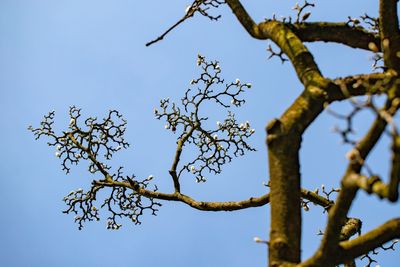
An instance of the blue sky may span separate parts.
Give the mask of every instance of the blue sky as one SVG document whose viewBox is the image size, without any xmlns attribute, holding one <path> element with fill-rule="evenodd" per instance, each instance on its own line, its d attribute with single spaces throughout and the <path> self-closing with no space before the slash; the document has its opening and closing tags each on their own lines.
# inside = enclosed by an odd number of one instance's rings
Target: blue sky
<svg viewBox="0 0 400 267">
<path fill-rule="evenodd" d="M 1 0 L 0 8 L 0 119 L 3 123 L 0 140 L 3 151 L 0 155 L 0 188 L 1 202 L 0 256 L 3 266 L 160 266 L 265 266 L 267 257 L 266 247 L 253 242 L 253 237 L 268 238 L 269 208 L 265 207 L 229 213 L 208 213 L 194 210 L 182 204 L 165 202 L 156 217 L 146 214 L 140 227 L 122 219 L 123 227 L 117 231 L 107 231 L 105 223 L 107 214 L 104 210 L 101 222 L 87 223 L 81 232 L 73 221 L 73 215 L 66 215 L 61 212 L 65 207 L 62 199 L 71 189 L 87 188 L 94 177 L 87 172 L 84 164 L 76 168 L 67 176 L 61 171 L 59 159 L 54 156 L 54 149 L 46 146 L 44 140 L 36 141 L 26 129 L 29 124 L 38 125 L 43 115 L 52 109 L 56 110 L 56 128 L 60 131 L 68 125 L 68 109 L 72 104 L 81 107 L 85 116 L 105 116 L 109 109 L 118 109 L 128 121 L 126 138 L 131 144 L 130 148 L 115 155 L 112 161 L 114 167 L 122 165 L 128 174 L 144 177 L 152 174 L 161 191 L 172 191 L 168 173 L 174 152 L 176 136 L 164 129 L 164 123 L 154 119 L 153 110 L 161 98 L 169 97 L 177 102 L 189 86 L 190 80 L 200 74 L 195 61 L 198 53 L 220 62 L 223 77 L 229 82 L 239 78 L 254 85 L 245 95 L 247 103 L 235 111 L 240 121 L 249 120 L 257 130 L 251 142 L 258 150 L 225 166 L 223 174 L 209 178 L 207 183 L 199 184 L 189 175 L 182 181 L 183 192 L 197 199 L 214 201 L 239 200 L 264 194 L 266 189 L 262 184 L 268 177 L 264 127 L 271 119 L 280 115 L 302 89 L 290 64 L 281 65 L 278 59 L 267 60 L 267 42 L 251 39 L 226 7 L 220 8 L 221 22 L 213 23 L 199 16 L 181 25 L 161 42 L 149 47 L 144 46 L 182 16 L 189 1 L 65 0 Z M 338 121 L 324 113 L 307 131 L 301 151 L 303 186 L 312 189 L 324 184 L 328 187 L 337 186 L 346 164 L 345 154 L 350 148 L 340 144 L 340 138 L 330 130 Z M 333 44 L 308 44 L 323 73 L 330 78 L 371 71 L 370 53 Z M 318 1 L 310 20 L 341 21 L 367 13 L 377 15 L 377 1 L 338 1 Z M 363 219 L 365 231 L 399 215 L 399 207 L 360 193 L 349 214 Z M 326 218 L 319 207 L 312 207 L 311 211 L 304 214 L 303 258 L 309 257 L 318 245 L 317 231 L 324 226 Z M 294 2 L 285 0 L 275 3 L 250 1 L 246 6 L 257 22 L 274 14 L 289 15 Z M 384 139 L 371 157 L 372 168 L 384 176 L 388 173 L 388 142 Z M 382 252 L 377 258 L 381 266 L 394 266 L 400 258 L 398 250 L 392 253 Z M 203 111 L 216 120 L 222 120 L 227 113 L 216 106 Z M 360 135 L 366 128 L 371 118 L 367 113 L 357 121 Z M 346 104 L 336 104 L 334 109 L 346 111 Z"/>
</svg>

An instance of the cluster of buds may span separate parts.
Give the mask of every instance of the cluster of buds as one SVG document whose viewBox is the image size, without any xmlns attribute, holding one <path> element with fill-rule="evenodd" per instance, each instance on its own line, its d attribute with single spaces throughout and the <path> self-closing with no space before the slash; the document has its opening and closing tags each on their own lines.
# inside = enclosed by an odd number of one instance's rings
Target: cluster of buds
<svg viewBox="0 0 400 267">
<path fill-rule="evenodd" d="M 297 12 L 296 17 L 296 23 L 302 23 L 304 22 L 310 17 L 311 13 L 312 12 L 309 12 L 303 13 L 304 10 L 309 7 L 315 7 L 315 4 L 311 3 L 306 0 L 305 0 L 303 4 L 301 5 L 298 4 L 300 3 L 296 3 L 294 7 L 291 9 Z"/>
<path fill-rule="evenodd" d="M 220 5 L 225 4 L 225 1 L 217 0 L 195 0 L 192 4 L 188 5 L 185 10 L 185 18 L 187 18 L 191 17 L 197 12 L 211 20 L 217 20 L 222 16 L 220 15 L 215 16 L 209 13 L 210 8 L 218 8 Z"/>
<path fill-rule="evenodd" d="M 93 201 L 99 188 L 93 187 L 90 191 L 84 192 L 82 188 L 72 191 L 62 199 L 68 207 L 66 211 L 62 211 L 67 214 L 72 213 L 77 214 L 74 218 L 75 222 L 79 224 L 78 228 L 80 231 L 83 227 L 83 223 L 87 221 L 100 220 L 98 211 L 97 207 L 93 205 Z"/>
<path fill-rule="evenodd" d="M 221 166 L 231 161 L 233 156 L 244 156 L 245 150 L 252 151 L 256 150 L 247 144 L 247 138 L 254 134 L 255 130 L 251 127 L 249 121 L 239 124 L 236 119 L 230 108 L 239 107 L 246 102 L 240 97 L 244 92 L 252 87 L 251 83 L 243 83 L 238 79 L 232 82 L 226 84 L 220 76 L 221 68 L 218 61 L 206 61 L 204 56 L 198 54 L 197 65 L 203 70 L 198 78 L 191 80 L 190 85 L 197 87 L 197 90 L 188 89 L 181 100 L 182 106 L 170 102 L 169 98 L 160 101 L 160 109 L 155 109 L 154 114 L 157 119 L 165 119 L 166 123 L 165 128 L 175 133 L 180 133 L 178 139 L 183 145 L 188 144 L 194 144 L 197 148 L 198 152 L 194 158 L 185 164 L 177 171 L 178 177 L 184 172 L 186 172 L 194 174 L 198 182 L 206 180 L 204 173 L 206 171 L 216 174 L 221 173 Z M 201 106 L 207 102 L 213 102 L 222 107 L 228 109 L 228 116 L 222 121 L 218 121 L 215 129 L 206 129 L 205 125 L 208 118 L 201 115 Z"/>
<path fill-rule="evenodd" d="M 117 222 L 117 218 L 126 217 L 136 224 L 141 224 L 140 216 L 144 214 L 145 210 L 150 210 L 152 215 L 156 215 L 157 207 L 162 205 L 152 199 L 143 197 L 136 192 L 124 187 L 112 187 L 111 192 L 100 207 L 105 208 L 109 211 L 110 215 L 106 221 L 107 229 L 114 230 L 118 230 L 122 225 Z M 94 204 L 98 191 L 104 187 L 105 180 L 101 181 L 94 181 L 91 188 L 88 192 L 84 192 L 82 188 L 70 192 L 63 200 L 66 204 L 68 208 L 63 212 L 67 214 L 72 213 L 77 214 L 74 218 L 80 230 L 83 228 L 83 224 L 88 221 L 100 220 L 98 208 Z M 116 173 L 112 177 L 112 179 L 117 182 L 132 182 L 135 177 L 123 177 L 122 168 L 121 166 Z M 145 189 L 149 186 L 150 181 L 154 178 L 152 174 L 141 181 L 133 181 L 139 187 Z M 153 191 L 157 191 L 157 187 L 155 187 Z"/>
<path fill-rule="evenodd" d="M 124 140 L 124 135 L 126 128 L 126 120 L 122 118 L 121 114 L 115 110 L 111 110 L 108 114 L 102 121 L 98 121 L 97 118 L 89 117 L 80 126 L 81 109 L 71 106 L 69 112 L 70 122 L 68 127 L 69 131 L 64 131 L 58 135 L 54 132 L 53 128 L 55 112 L 52 111 L 45 115 L 40 127 L 36 129 L 29 125 L 28 130 L 32 131 L 37 139 L 43 136 L 48 136 L 51 140 L 47 145 L 56 147 L 55 156 L 62 160 L 62 169 L 69 174 L 71 164 L 78 164 L 81 159 L 90 160 L 89 171 L 92 173 L 110 168 L 97 160 L 100 153 L 107 160 L 111 159 L 112 155 L 123 148 L 126 148 L 130 145 Z"/>
<path fill-rule="evenodd" d="M 156 213 L 161 204 L 153 199 L 144 197 L 135 191 L 133 191 L 125 187 L 113 187 L 109 197 L 105 199 L 101 207 L 107 207 L 107 210 L 112 214 L 108 217 L 107 224 L 107 229 L 116 230 L 123 226 L 117 222 L 117 218 L 121 218 L 124 217 L 130 219 L 135 224 L 141 224 L 140 216 L 141 217 L 147 209 L 152 215 L 156 215 Z M 122 166 L 113 177 L 113 181 L 122 182 L 135 183 L 135 185 L 143 189 L 148 187 L 150 182 L 154 177 L 151 175 L 141 181 L 136 181 L 134 176 L 122 176 Z M 157 191 L 156 185 L 152 191 Z"/>
</svg>

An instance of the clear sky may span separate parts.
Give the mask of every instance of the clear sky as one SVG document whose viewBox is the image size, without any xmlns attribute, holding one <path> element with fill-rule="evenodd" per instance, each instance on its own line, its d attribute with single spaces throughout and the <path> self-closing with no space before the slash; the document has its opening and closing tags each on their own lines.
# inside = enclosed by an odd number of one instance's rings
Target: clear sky
<svg viewBox="0 0 400 267">
<path fill-rule="evenodd" d="M 219 201 L 244 199 L 264 194 L 266 189 L 261 183 L 268 180 L 264 128 L 268 121 L 280 115 L 302 89 L 290 64 L 281 64 L 278 59 L 267 60 L 267 42 L 251 39 L 226 7 L 220 7 L 221 21 L 216 23 L 199 16 L 186 22 L 160 42 L 150 47 L 144 46 L 182 16 L 189 1 L 68 0 L 0 0 L 0 98 L 2 129 L 0 133 L 0 144 L 3 152 L 0 156 L 0 219 L 0 260 L 2 266 L 12 267 L 39 266 L 197 266 L 265 266 L 267 257 L 266 246 L 252 242 L 254 236 L 268 239 L 269 207 L 264 207 L 229 213 L 208 213 L 194 210 L 182 204 L 164 202 L 157 216 L 144 215 L 140 227 L 122 219 L 123 227 L 117 231 L 106 230 L 107 211 L 102 211 L 102 221 L 87 223 L 80 232 L 71 215 L 60 212 L 65 208 L 62 198 L 71 190 L 81 187 L 87 189 L 93 177 L 85 170 L 85 165 L 76 168 L 67 176 L 61 171 L 60 162 L 54 155 L 54 148 L 47 147 L 44 140 L 36 141 L 26 127 L 31 124 L 37 126 L 45 113 L 54 109 L 56 113 L 56 128 L 60 131 L 68 126 L 68 109 L 72 104 L 81 107 L 85 116 L 105 116 L 109 109 L 118 109 L 128 121 L 126 138 L 131 144 L 130 148 L 115 155 L 112 166 L 124 166 L 127 174 L 145 177 L 152 174 L 161 191 L 168 192 L 172 190 L 168 172 L 174 153 L 176 136 L 164 129 L 164 123 L 154 119 L 153 109 L 161 98 L 169 97 L 176 101 L 182 97 L 191 79 L 200 74 L 195 61 L 199 52 L 208 59 L 220 61 L 223 76 L 228 82 L 239 78 L 254 85 L 245 95 L 247 103 L 235 111 L 240 121 L 249 120 L 256 130 L 252 143 L 258 150 L 225 166 L 223 174 L 209 178 L 208 183 L 198 184 L 190 174 L 183 181 L 183 192 L 201 200 Z M 324 113 L 306 133 L 301 151 L 303 186 L 312 189 L 324 184 L 328 187 L 337 186 L 346 165 L 345 153 L 349 150 L 330 129 L 339 121 Z M 324 75 L 335 77 L 371 71 L 370 53 L 333 44 L 309 44 Z M 310 20 L 344 21 L 349 16 L 356 17 L 365 13 L 377 15 L 377 1 L 332 1 L 318 1 Z M 349 215 L 364 219 L 363 231 L 367 231 L 391 218 L 399 216 L 399 207 L 360 193 Z M 312 206 L 311 211 L 304 213 L 303 258 L 309 257 L 317 246 L 320 237 L 315 234 L 324 226 L 326 217 L 321 208 Z M 279 16 L 292 14 L 293 1 L 246 1 L 246 7 L 257 22 L 275 13 Z M 385 177 L 388 170 L 388 141 L 383 140 L 372 156 L 371 167 Z M 381 266 L 396 266 L 400 259 L 400 250 L 393 252 L 382 252 L 377 257 Z M 217 120 L 223 120 L 227 112 L 215 106 L 203 111 Z M 360 135 L 365 129 L 371 117 L 366 115 L 357 121 Z M 338 110 L 347 109 L 345 104 L 333 106 Z"/>
</svg>

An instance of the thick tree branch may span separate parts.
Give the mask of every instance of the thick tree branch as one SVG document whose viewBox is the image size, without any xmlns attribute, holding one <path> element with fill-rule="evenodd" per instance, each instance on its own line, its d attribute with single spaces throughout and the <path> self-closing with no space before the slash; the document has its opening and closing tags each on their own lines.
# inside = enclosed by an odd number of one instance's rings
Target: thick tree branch
<svg viewBox="0 0 400 267">
<path fill-rule="evenodd" d="M 301 82 L 307 87 L 311 81 L 315 82 L 316 78 L 322 78 L 320 71 L 311 54 L 301 41 L 284 23 L 277 21 L 267 21 L 259 24 L 259 30 L 266 36 L 279 46 L 279 48 L 285 53 L 292 63 Z"/>
<path fill-rule="evenodd" d="M 358 188 L 354 183 L 354 173 L 346 173 L 342 180 L 342 185 L 341 190 L 334 205 L 331 208 L 328 213 L 328 221 L 320 247 L 311 259 L 306 262 L 311 263 L 313 264 L 309 265 L 304 266 L 311 266 L 316 262 L 322 266 L 328 261 L 329 263 L 332 252 L 337 250 L 338 245 L 341 239 L 341 233 L 344 226 L 347 220 L 347 214 L 354 199 L 356 195 Z"/>
<path fill-rule="evenodd" d="M 380 0 L 379 15 L 380 27 L 380 31 L 384 62 L 386 67 L 391 68 L 397 71 L 400 71 L 400 39 L 399 22 L 397 12 L 397 4 L 398 0 Z"/>
<path fill-rule="evenodd" d="M 378 176 L 367 177 L 362 175 L 358 175 L 357 179 L 354 180 L 359 188 L 364 190 L 369 194 L 375 194 L 381 198 L 388 198 L 389 196 L 388 186 L 383 182 L 381 180 Z"/>
<path fill-rule="evenodd" d="M 375 229 L 352 240 L 346 241 L 340 243 L 340 253 L 336 253 L 335 261 L 337 265 L 347 260 L 353 259 L 365 254 L 374 249 L 394 239 L 400 238 L 400 218 L 396 218 L 389 221 L 380 226 Z"/>
<path fill-rule="evenodd" d="M 305 23 L 287 24 L 296 35 L 304 42 L 313 42 L 317 41 L 341 43 L 350 47 L 371 50 L 371 42 L 380 50 L 380 37 L 368 31 L 361 27 L 352 27 L 345 23 L 316 22 L 314 23 Z M 270 38 L 268 34 L 263 33 L 260 29 L 260 26 L 264 23 L 256 24 L 244 8 L 240 1 L 236 0 L 226 0 L 227 3 L 236 17 L 249 34 L 254 38 L 263 40 Z M 268 21 L 272 23 L 275 21 Z"/>
<path fill-rule="evenodd" d="M 343 241 L 348 240 L 354 235 L 358 233 L 359 235 L 361 232 L 362 223 L 360 219 L 354 218 L 348 218 L 343 226 L 341 230 L 340 239 L 340 241 Z"/>
<path fill-rule="evenodd" d="M 388 187 L 388 199 L 393 202 L 395 202 L 398 200 L 399 196 L 400 173 L 400 137 L 396 134 L 395 133 L 392 139 L 392 159 L 391 166 L 390 181 Z"/>
<path fill-rule="evenodd" d="M 241 24 L 251 36 L 257 39 L 268 39 L 268 36 L 264 36 L 260 31 L 258 26 L 253 20 L 247 12 L 239 0 L 226 0 L 226 2 L 230 8 Z"/>
<path fill-rule="evenodd" d="M 400 78 L 395 71 L 388 71 L 383 73 L 375 73 L 369 74 L 348 76 L 348 77 L 334 79 L 329 85 L 329 97 L 327 101 L 329 103 L 336 101 L 346 100 L 352 97 L 364 95 L 377 95 L 387 93 L 392 89 L 395 84 L 400 84 Z"/>
<path fill-rule="evenodd" d="M 320 22 L 312 22 L 308 23 L 291 24 L 290 26 L 293 31 L 302 41 L 307 42 L 313 42 L 318 41 L 339 43 L 350 47 L 363 49 L 367 50 L 371 50 L 372 45 L 371 47 L 370 43 L 373 43 L 380 52 L 380 37 L 370 32 L 361 27 L 351 27 L 346 23 Z"/>
<path fill-rule="evenodd" d="M 316 256 L 298 265 L 300 267 L 332 266 L 336 266 L 352 260 L 375 249 L 392 240 L 400 237 L 400 217 L 389 221 L 373 230 L 354 239 L 340 242 L 338 246 L 328 253 L 329 258 L 322 258 L 322 254 L 320 250 L 318 253 L 316 258 Z"/>
</svg>

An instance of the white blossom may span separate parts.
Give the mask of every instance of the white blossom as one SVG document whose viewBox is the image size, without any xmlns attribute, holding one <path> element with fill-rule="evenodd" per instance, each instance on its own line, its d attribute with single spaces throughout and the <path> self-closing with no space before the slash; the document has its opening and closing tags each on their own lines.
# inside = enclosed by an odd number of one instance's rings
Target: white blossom
<svg viewBox="0 0 400 267">
<path fill-rule="evenodd" d="M 239 84 L 240 82 L 241 81 L 237 78 L 235 81 L 236 84 Z"/>
<path fill-rule="evenodd" d="M 60 151 L 62 147 L 63 146 L 59 145 L 55 148 L 59 151 Z"/>
<path fill-rule="evenodd" d="M 170 127 L 167 123 L 165 126 L 165 129 L 169 129 Z"/>
<path fill-rule="evenodd" d="M 254 134 L 255 133 L 255 129 L 251 129 L 250 132 L 250 134 Z"/>
<path fill-rule="evenodd" d="M 247 83 L 246 85 L 249 89 L 250 87 L 251 89 L 252 85 L 251 83 Z"/>
<path fill-rule="evenodd" d="M 55 156 L 59 158 L 61 157 L 61 154 L 58 152 L 57 153 L 56 151 Z"/>
<path fill-rule="evenodd" d="M 76 121 L 75 120 L 74 118 L 71 118 L 69 125 L 72 126 L 74 125 Z"/>
<path fill-rule="evenodd" d="M 215 134 L 213 137 L 214 140 L 218 140 L 218 135 Z"/>
<path fill-rule="evenodd" d="M 155 177 L 153 175 L 149 175 L 147 179 L 147 180 L 151 180 Z"/>
</svg>

